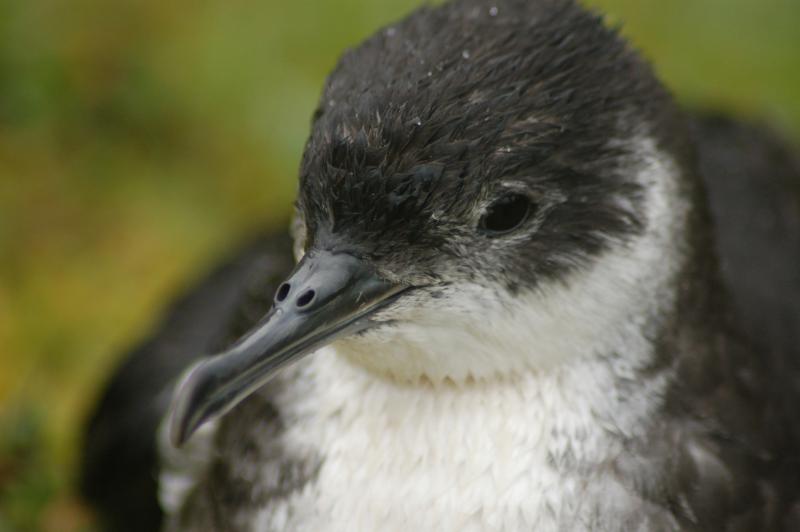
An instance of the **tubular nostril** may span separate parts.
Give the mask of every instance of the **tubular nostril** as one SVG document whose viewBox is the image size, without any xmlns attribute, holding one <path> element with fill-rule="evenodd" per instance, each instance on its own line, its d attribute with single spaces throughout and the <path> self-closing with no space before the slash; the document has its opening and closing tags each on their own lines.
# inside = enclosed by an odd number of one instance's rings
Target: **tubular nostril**
<svg viewBox="0 0 800 532">
<path fill-rule="evenodd" d="M 288 283 L 283 283 L 278 289 L 275 296 L 275 300 L 278 302 L 283 302 L 286 298 L 292 286 Z"/>
<path fill-rule="evenodd" d="M 301 295 L 297 300 L 297 306 L 300 308 L 307 306 L 311 303 L 315 296 L 315 292 L 312 288 Z"/>
</svg>

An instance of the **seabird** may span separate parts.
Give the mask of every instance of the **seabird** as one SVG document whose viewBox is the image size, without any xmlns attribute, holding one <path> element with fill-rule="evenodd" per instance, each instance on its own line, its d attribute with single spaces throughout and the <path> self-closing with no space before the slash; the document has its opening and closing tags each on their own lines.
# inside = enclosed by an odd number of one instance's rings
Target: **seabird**
<svg viewBox="0 0 800 532">
<path fill-rule="evenodd" d="M 249 249 L 179 303 L 156 337 L 134 352 L 113 379 L 88 428 L 83 486 L 116 529 L 158 527 L 161 516 L 153 501 L 155 448 L 166 531 L 348 530 L 727 531 L 800 530 L 800 332 L 800 162 L 767 131 L 721 117 L 695 114 L 679 109 L 643 59 L 600 17 L 569 0 L 454 0 L 438 7 L 423 7 L 345 54 L 327 80 L 302 161 L 293 230 L 293 255 L 284 237 L 270 237 Z"/>
</svg>

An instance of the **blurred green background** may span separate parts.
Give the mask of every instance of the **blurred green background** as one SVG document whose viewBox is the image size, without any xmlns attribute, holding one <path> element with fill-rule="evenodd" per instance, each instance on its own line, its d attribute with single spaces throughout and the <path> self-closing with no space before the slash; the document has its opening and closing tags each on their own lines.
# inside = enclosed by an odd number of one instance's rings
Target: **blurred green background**
<svg viewBox="0 0 800 532">
<path fill-rule="evenodd" d="M 92 530 L 92 519 L 71 488 L 81 427 L 93 400 L 121 353 L 155 324 L 163 305 L 242 241 L 267 226 L 284 223 L 290 210 L 299 157 L 323 79 L 341 51 L 412 9 L 417 0 L 274 1 L 270 0 L 189 1 L 185 0 L 0 0 L 0 530 Z M 592 0 L 640 46 L 681 100 L 763 119 L 796 140 L 800 138 L 800 0 Z"/>
</svg>

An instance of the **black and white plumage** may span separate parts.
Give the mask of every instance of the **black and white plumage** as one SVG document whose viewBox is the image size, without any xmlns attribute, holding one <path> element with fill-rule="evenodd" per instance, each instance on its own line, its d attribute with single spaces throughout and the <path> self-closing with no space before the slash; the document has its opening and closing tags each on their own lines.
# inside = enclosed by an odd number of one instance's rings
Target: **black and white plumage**
<svg viewBox="0 0 800 532">
<path fill-rule="evenodd" d="M 800 390 L 800 162 L 760 129 L 712 117 L 691 117 L 678 110 L 645 63 L 601 19 L 566 0 L 459 1 L 420 10 L 346 54 L 326 84 L 301 167 L 295 237 L 299 265 L 277 292 L 275 308 L 250 335 L 226 353 L 197 366 L 178 392 L 171 430 L 182 451 L 162 438 L 161 496 L 170 530 L 791 530 L 800 528 L 800 416 L 794 407 Z M 117 410 L 162 412 L 166 379 L 149 398 L 133 391 L 138 372 L 128 369 L 117 377 L 88 434 L 87 486 L 107 483 L 120 448 Z M 218 305 L 213 290 L 196 303 L 221 333 L 243 297 L 249 273 L 288 271 L 287 252 L 222 281 L 234 303 Z M 161 367 L 158 339 L 126 367 Z M 220 347 L 223 335 L 217 339 L 168 348 L 198 356 Z M 277 374 L 274 368 L 316 350 Z M 180 363 L 162 373 L 173 379 Z M 153 454 L 153 439 L 139 447 Z"/>
</svg>

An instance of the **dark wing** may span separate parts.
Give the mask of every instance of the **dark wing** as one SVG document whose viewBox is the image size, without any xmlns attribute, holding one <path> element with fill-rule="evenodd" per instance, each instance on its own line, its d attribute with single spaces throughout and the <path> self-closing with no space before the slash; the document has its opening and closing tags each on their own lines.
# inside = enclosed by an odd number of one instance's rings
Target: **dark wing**
<svg viewBox="0 0 800 532">
<path fill-rule="evenodd" d="M 717 244 L 724 280 L 731 294 L 745 332 L 762 348 L 782 355 L 786 364 L 793 360 L 795 370 L 800 368 L 800 152 L 791 149 L 770 130 L 719 116 L 699 116 L 692 123 L 701 171 L 707 188 L 717 235 Z"/>
<path fill-rule="evenodd" d="M 708 192 L 712 215 L 716 228 L 717 250 L 725 283 L 732 298 L 740 329 L 748 338 L 770 371 L 762 381 L 768 389 L 761 392 L 773 398 L 756 416 L 764 422 L 757 431 L 762 434 L 783 434 L 780 446 L 772 452 L 774 470 L 770 473 L 772 496 L 766 498 L 775 503 L 782 515 L 775 516 L 774 529 L 800 531 L 800 464 L 797 457 L 797 446 L 800 441 L 800 412 L 797 407 L 800 396 L 800 150 L 793 149 L 768 129 L 717 116 L 697 117 L 693 125 L 700 167 Z M 745 525 L 744 530 L 764 529 Z M 754 438 L 739 434 L 746 441 Z M 742 429 L 733 427 L 734 434 Z M 756 505 L 759 497 L 751 498 Z"/>
<path fill-rule="evenodd" d="M 716 249 L 730 301 L 724 299 L 716 288 L 699 295 L 711 299 L 697 308 L 683 307 L 683 328 L 664 342 L 676 342 L 676 376 L 665 399 L 664 407 L 647 436 L 619 456 L 619 471 L 633 471 L 623 482 L 633 478 L 636 491 L 659 506 L 649 528 L 694 531 L 800 531 L 800 465 L 796 448 L 800 439 L 800 413 L 797 408 L 800 347 L 797 342 L 800 317 L 800 162 L 790 149 L 766 129 L 717 116 L 694 116 L 691 125 L 697 161 L 706 189 L 716 235 Z M 669 508 L 671 522 L 662 522 L 661 508 Z M 727 312 L 730 303 L 737 316 Z"/>
<path fill-rule="evenodd" d="M 231 261 L 215 271 L 174 305 L 155 334 L 126 357 L 110 381 L 89 421 L 84 443 L 81 485 L 82 492 L 100 513 L 105 529 L 114 532 L 159 530 L 162 516 L 157 500 L 158 470 L 155 433 L 168 407 L 175 380 L 188 366 L 202 355 L 215 352 L 242 334 L 267 312 L 275 289 L 292 267 L 291 245 L 287 234 L 275 234 L 262 239 L 242 251 Z"/>
<path fill-rule="evenodd" d="M 778 446 L 770 452 L 773 469 L 770 473 L 773 495 L 769 498 L 781 509 L 772 527 L 783 530 L 800 530 L 800 463 L 797 457 L 797 446 L 800 441 L 800 412 L 797 407 L 800 396 L 800 151 L 792 149 L 768 129 L 716 116 L 696 118 L 694 129 L 700 168 L 707 187 L 712 215 L 716 228 L 717 245 L 724 281 L 732 298 L 739 328 L 748 338 L 769 371 L 761 382 L 761 393 L 769 399 L 755 417 L 763 422 L 756 431 L 761 435 L 771 434 Z M 743 440 L 759 440 L 748 435 L 738 433 Z M 734 425 L 731 430 L 735 434 L 743 429 Z"/>
</svg>

